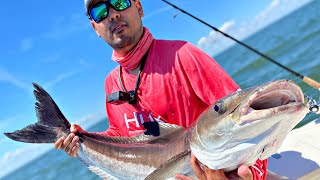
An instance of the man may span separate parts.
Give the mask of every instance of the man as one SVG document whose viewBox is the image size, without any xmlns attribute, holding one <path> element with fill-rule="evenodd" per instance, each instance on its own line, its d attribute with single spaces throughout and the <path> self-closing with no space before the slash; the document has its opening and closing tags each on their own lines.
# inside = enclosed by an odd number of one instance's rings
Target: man
<svg viewBox="0 0 320 180">
<path fill-rule="evenodd" d="M 210 57 L 194 46 L 186 42 L 182 41 L 155 40 L 147 28 L 142 26 L 143 9 L 139 0 L 112 0 L 108 1 L 96 0 L 84 0 L 88 16 L 90 17 L 92 26 L 98 35 L 114 49 L 112 59 L 118 62 L 120 66 L 112 71 L 105 80 L 105 88 L 108 99 L 106 107 L 109 123 L 109 129 L 101 133 L 107 136 L 133 136 L 146 131 L 142 124 L 146 122 L 162 121 L 186 127 L 190 126 L 205 109 L 219 99 L 235 91 L 239 88 L 236 84 L 216 62 Z M 70 135 L 59 139 L 55 144 L 55 148 L 64 150 L 71 156 L 76 156 L 79 147 L 78 138 L 74 133 L 78 131 L 85 131 L 77 125 L 72 125 Z M 238 175 L 244 179 L 264 179 L 266 172 L 266 161 L 258 161 L 253 167 L 241 166 L 238 170 Z M 211 170 L 206 167 L 201 168 L 196 158 L 192 155 L 190 164 L 199 179 L 228 179 L 222 170 Z M 191 179 L 180 175 L 175 176 L 180 179 Z M 120 97 L 119 91 L 125 92 Z"/>
</svg>

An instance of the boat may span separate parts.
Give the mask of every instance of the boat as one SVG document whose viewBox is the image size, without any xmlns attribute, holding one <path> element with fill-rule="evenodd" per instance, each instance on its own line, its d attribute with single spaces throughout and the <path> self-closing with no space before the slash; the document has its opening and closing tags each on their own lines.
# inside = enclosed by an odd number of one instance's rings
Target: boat
<svg viewBox="0 0 320 180">
<path fill-rule="evenodd" d="M 273 180 L 282 179 L 314 180 L 319 180 L 320 178 L 320 118 L 318 118 L 299 128 L 292 130 L 287 136 L 282 145 L 278 150 L 276 154 L 272 155 L 269 159 L 268 170 L 269 170 L 267 179 Z"/>
</svg>

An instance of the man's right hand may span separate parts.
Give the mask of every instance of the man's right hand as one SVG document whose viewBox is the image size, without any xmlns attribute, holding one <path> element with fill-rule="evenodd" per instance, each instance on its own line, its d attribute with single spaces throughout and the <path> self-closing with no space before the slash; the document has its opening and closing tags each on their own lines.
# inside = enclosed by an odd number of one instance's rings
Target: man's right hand
<svg viewBox="0 0 320 180">
<path fill-rule="evenodd" d="M 84 132 L 84 131 L 79 125 L 73 124 L 72 124 L 70 128 L 71 133 L 66 137 L 63 136 L 57 140 L 54 144 L 54 146 L 56 149 L 60 149 L 64 150 L 67 154 L 73 157 L 76 157 L 77 155 L 78 150 L 80 145 L 79 141 L 79 137 L 74 134 L 77 132 Z"/>
</svg>

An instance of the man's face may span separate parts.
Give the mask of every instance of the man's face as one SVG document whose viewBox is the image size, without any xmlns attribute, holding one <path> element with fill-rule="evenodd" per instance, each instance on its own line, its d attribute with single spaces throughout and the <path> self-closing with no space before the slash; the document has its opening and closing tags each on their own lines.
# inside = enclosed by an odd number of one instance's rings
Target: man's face
<svg viewBox="0 0 320 180">
<path fill-rule="evenodd" d="M 131 5 L 129 8 L 122 11 L 117 11 L 110 7 L 109 8 L 109 13 L 107 17 L 103 20 L 97 24 L 95 21 L 90 21 L 95 30 L 97 34 L 107 42 L 114 50 L 122 52 L 127 52 L 131 50 L 135 46 L 139 40 L 143 32 L 143 30 L 141 18 L 143 14 L 142 8 L 139 0 L 131 0 Z M 100 0 L 93 0 L 92 5 L 96 4 Z"/>
</svg>

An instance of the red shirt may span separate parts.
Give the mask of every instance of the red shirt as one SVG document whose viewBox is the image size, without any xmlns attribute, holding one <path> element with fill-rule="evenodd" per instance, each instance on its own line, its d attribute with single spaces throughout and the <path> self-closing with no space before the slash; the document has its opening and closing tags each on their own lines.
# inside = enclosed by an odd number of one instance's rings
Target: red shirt
<svg viewBox="0 0 320 180">
<path fill-rule="evenodd" d="M 107 113 L 110 125 L 107 131 L 108 135 L 115 136 L 132 136 L 143 131 L 142 123 L 147 121 L 158 120 L 186 127 L 196 120 L 199 115 L 210 105 L 214 103 L 219 99 L 227 95 L 236 91 L 239 87 L 229 76 L 211 57 L 204 53 L 196 47 L 186 42 L 182 41 L 155 40 L 150 48 L 146 63 L 141 75 L 141 80 L 138 92 L 138 102 L 134 106 L 127 103 L 117 105 L 106 103 Z M 118 75 L 119 68 L 116 68 L 110 73 L 105 82 L 105 89 L 107 95 L 117 91 L 123 91 L 119 82 Z M 137 77 L 123 70 L 122 77 L 124 85 L 127 91 L 134 90 Z"/>
<path fill-rule="evenodd" d="M 141 74 L 141 79 L 138 91 L 138 100 L 136 104 L 132 105 L 125 103 L 117 105 L 106 103 L 106 107 L 109 123 L 109 129 L 104 134 L 111 136 L 132 136 L 144 132 L 143 122 L 154 121 L 161 121 L 186 127 L 192 124 L 205 109 L 219 99 L 238 90 L 238 86 L 222 68 L 212 58 L 196 47 L 184 41 L 154 40 L 150 48 L 148 56 L 143 70 Z M 119 68 L 115 68 L 107 77 L 105 83 L 105 90 L 107 95 L 117 91 L 123 91 L 118 78 Z M 123 70 L 122 75 L 123 83 L 127 91 L 134 90 L 137 77 Z M 255 178 L 261 176 L 259 172 L 266 172 L 267 161 L 264 161 L 265 166 L 255 166 L 256 169 L 251 168 Z M 256 161 L 260 165 L 262 161 Z M 261 177 L 267 174 L 263 173 Z"/>
</svg>

